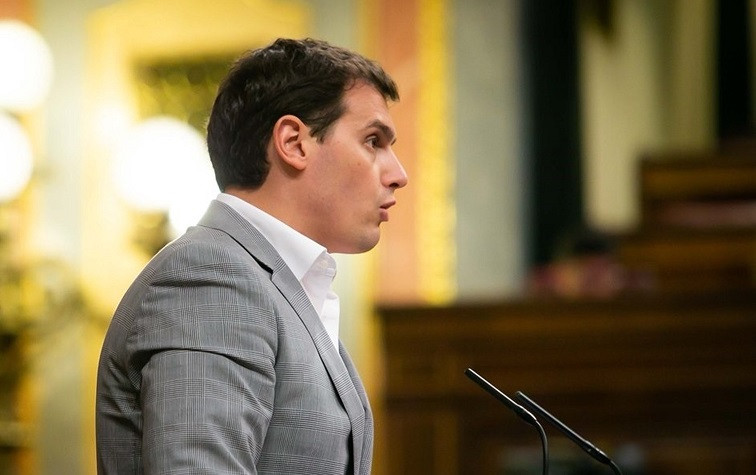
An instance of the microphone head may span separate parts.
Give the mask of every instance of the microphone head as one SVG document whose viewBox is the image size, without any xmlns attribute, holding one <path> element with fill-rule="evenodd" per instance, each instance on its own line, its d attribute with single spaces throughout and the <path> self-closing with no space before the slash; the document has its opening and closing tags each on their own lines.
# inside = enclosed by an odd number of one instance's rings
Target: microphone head
<svg viewBox="0 0 756 475">
<path fill-rule="evenodd" d="M 466 368 L 465 373 L 471 380 L 508 407 L 527 423 L 539 427 L 541 427 L 535 416 L 501 391 L 473 370 L 470 368 Z"/>
</svg>

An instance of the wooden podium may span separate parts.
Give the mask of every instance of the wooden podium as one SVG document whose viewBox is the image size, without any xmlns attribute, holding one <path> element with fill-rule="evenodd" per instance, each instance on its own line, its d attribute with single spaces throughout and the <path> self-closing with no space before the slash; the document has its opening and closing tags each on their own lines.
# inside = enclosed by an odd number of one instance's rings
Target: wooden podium
<svg viewBox="0 0 756 475">
<path fill-rule="evenodd" d="M 506 471 L 518 453 L 539 443 L 536 432 L 462 374 L 469 366 L 510 396 L 520 389 L 610 455 L 616 450 L 634 448 L 643 458 L 642 471 L 629 473 L 691 475 L 706 474 L 753 475 L 756 471 L 756 293 L 655 297 L 594 302 L 559 302 L 531 301 L 438 307 L 381 307 L 386 359 L 385 416 L 388 466 L 390 474 L 480 474 L 541 473 Z M 554 448 L 566 443 L 564 437 L 545 425 Z"/>
</svg>

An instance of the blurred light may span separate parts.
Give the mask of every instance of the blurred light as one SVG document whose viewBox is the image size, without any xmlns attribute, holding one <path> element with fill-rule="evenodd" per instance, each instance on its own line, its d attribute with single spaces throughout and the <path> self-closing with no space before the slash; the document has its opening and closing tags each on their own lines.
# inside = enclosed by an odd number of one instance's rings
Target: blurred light
<svg viewBox="0 0 756 475">
<path fill-rule="evenodd" d="M 24 189 L 31 176 L 33 165 L 32 147 L 23 127 L 12 117 L 7 114 L 0 112 L 0 203 L 12 200 Z"/>
<path fill-rule="evenodd" d="M 113 172 L 116 191 L 131 207 L 144 212 L 164 212 L 169 214 L 177 231 L 183 231 L 183 227 L 194 224 L 206 207 L 208 202 L 217 192 L 204 139 L 196 130 L 187 124 L 171 117 L 155 117 L 138 124 L 127 135 L 116 153 Z"/>
<path fill-rule="evenodd" d="M 128 129 L 132 121 L 132 118 L 122 103 L 116 101 L 109 103 L 102 101 L 97 110 L 93 128 L 103 144 L 112 145 L 118 143 L 119 137 L 123 135 L 123 131 Z"/>
<path fill-rule="evenodd" d="M 17 20 L 0 20 L 0 88 L 0 109 L 16 112 L 22 112 L 38 106 L 47 96 L 52 81 L 53 67 L 52 55 L 46 42 L 38 32 L 24 23 Z"/>
<path fill-rule="evenodd" d="M 202 163 L 198 163 L 188 167 L 183 170 L 181 182 L 185 185 L 177 192 L 175 201 L 169 206 L 168 215 L 171 234 L 175 236 L 182 234 L 188 227 L 196 224 L 205 212 L 209 203 L 219 192 L 209 157 Z"/>
</svg>

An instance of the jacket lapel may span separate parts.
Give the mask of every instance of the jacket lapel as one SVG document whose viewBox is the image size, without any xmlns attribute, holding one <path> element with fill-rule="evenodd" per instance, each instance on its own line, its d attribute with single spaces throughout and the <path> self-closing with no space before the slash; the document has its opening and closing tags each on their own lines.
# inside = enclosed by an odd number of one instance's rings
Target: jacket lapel
<svg viewBox="0 0 756 475">
<path fill-rule="evenodd" d="M 372 420 L 363 387 L 348 355 L 341 345 L 341 356 L 333 344 L 301 285 L 275 249 L 259 231 L 230 207 L 218 201 L 213 201 L 199 224 L 219 230 L 228 234 L 249 252 L 257 261 L 271 272 L 271 280 L 295 311 L 309 332 L 326 369 L 334 385 L 351 422 L 352 428 L 354 471 L 358 474 L 362 462 L 367 419 L 369 425 L 368 429 L 372 434 Z"/>
<path fill-rule="evenodd" d="M 361 417 L 359 426 L 362 431 L 358 434 L 354 434 L 358 426 L 353 423 L 354 459 L 355 473 L 364 474 L 369 474 L 371 469 L 372 454 L 373 446 L 373 421 L 372 412 L 368 400 L 367 395 L 356 369 L 344 345 L 339 340 L 339 351 L 343 362 L 349 374 L 351 380 L 359 398 L 360 408 L 354 408 L 354 412 Z"/>
<path fill-rule="evenodd" d="M 293 307 L 308 330 L 333 383 L 351 422 L 352 430 L 353 457 L 355 474 L 359 473 L 362 456 L 362 449 L 365 435 L 366 409 L 355 385 L 359 384 L 359 380 L 354 380 L 344 361 L 337 351 L 305 293 L 301 286 L 288 268 L 288 267 L 273 272 L 273 282 Z"/>
</svg>

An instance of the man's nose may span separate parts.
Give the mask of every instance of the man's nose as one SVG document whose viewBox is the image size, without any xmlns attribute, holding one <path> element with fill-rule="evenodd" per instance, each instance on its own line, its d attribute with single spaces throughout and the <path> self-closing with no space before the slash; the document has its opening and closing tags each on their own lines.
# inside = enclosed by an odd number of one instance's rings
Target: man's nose
<svg viewBox="0 0 756 475">
<path fill-rule="evenodd" d="M 389 169 L 386 174 L 386 181 L 388 182 L 388 186 L 395 189 L 405 187 L 408 182 L 408 177 L 406 172 L 398 158 L 392 150 L 391 152 Z"/>
</svg>

